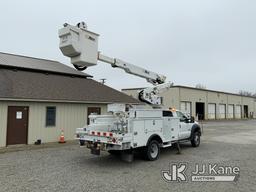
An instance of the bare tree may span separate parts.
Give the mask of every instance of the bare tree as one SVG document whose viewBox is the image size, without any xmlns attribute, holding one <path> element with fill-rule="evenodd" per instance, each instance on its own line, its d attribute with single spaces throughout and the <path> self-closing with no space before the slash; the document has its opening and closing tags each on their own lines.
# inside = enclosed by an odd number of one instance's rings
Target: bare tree
<svg viewBox="0 0 256 192">
<path fill-rule="evenodd" d="M 206 86 L 202 84 L 198 83 L 198 85 L 197 83 L 195 87 L 199 89 L 206 89 Z"/>
<path fill-rule="evenodd" d="M 256 97 L 256 93 L 253 93 L 248 91 L 240 90 L 239 93 L 239 95 L 246 96 Z"/>
<path fill-rule="evenodd" d="M 239 93 L 239 95 L 246 96 L 252 96 L 253 94 L 253 93 L 248 91 L 240 90 Z"/>
</svg>

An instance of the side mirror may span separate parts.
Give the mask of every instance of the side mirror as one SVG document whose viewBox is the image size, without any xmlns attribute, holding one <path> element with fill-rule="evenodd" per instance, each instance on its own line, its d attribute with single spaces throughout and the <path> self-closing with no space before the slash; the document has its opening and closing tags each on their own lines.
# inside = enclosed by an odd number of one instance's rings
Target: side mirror
<svg viewBox="0 0 256 192">
<path fill-rule="evenodd" d="M 193 116 L 190 117 L 185 119 L 187 120 L 184 122 L 189 123 L 194 123 L 195 120 Z"/>
<path fill-rule="evenodd" d="M 188 118 L 185 116 L 183 116 L 180 118 L 180 122 L 184 122 L 187 123 L 188 122 Z"/>
</svg>

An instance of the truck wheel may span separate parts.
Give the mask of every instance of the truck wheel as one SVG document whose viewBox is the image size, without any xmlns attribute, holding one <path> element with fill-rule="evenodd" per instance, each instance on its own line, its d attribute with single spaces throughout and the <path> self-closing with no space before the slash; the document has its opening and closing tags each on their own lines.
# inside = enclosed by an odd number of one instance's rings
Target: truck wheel
<svg viewBox="0 0 256 192">
<path fill-rule="evenodd" d="M 159 156 L 160 152 L 160 150 L 159 143 L 155 140 L 153 140 L 149 142 L 148 146 L 146 146 L 145 151 L 145 156 L 147 160 L 152 161 L 157 160 Z"/>
<path fill-rule="evenodd" d="M 197 132 L 194 132 L 192 135 L 191 141 L 191 145 L 194 147 L 198 147 L 200 144 L 200 134 L 197 130 Z"/>
</svg>

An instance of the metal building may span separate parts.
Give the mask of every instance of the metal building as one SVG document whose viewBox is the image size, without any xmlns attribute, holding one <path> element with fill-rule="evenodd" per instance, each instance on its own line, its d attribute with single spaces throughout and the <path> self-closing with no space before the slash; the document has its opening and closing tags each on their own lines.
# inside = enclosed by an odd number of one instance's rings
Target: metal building
<svg viewBox="0 0 256 192">
<path fill-rule="evenodd" d="M 58 141 L 61 130 L 64 129 L 65 140 L 73 140 L 76 128 L 85 125 L 88 121 L 88 115 L 91 113 L 98 113 L 103 114 L 107 113 L 107 103 L 128 103 L 135 104 L 140 102 L 118 91 L 92 80 L 90 75 L 80 72 L 58 62 L 54 61 L 2 53 L 0 53 L 0 147 L 16 144 L 32 144 L 40 139 L 43 143 L 48 142 L 53 142 Z"/>
<path fill-rule="evenodd" d="M 188 87 L 184 86 L 173 86 L 160 95 L 162 96 L 164 107 L 167 108 L 173 107 L 179 109 L 185 113 L 203 120 L 218 119 L 231 119 L 252 118 L 256 118 L 256 98 L 253 97 L 243 96 L 236 94 L 218 91 Z M 136 99 L 138 92 L 143 88 L 133 88 L 129 89 L 122 89 L 122 91 L 128 95 L 132 96 Z"/>
</svg>

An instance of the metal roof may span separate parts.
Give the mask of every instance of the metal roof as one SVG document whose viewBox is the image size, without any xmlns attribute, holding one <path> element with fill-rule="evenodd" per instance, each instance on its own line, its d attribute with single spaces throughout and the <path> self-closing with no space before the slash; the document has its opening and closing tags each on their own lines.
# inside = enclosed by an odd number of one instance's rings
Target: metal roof
<svg viewBox="0 0 256 192">
<path fill-rule="evenodd" d="M 42 71 L 52 73 L 57 73 L 69 75 L 84 77 L 93 77 L 87 74 L 76 70 L 72 68 L 57 61 L 43 59 L 30 57 L 27 56 L 17 55 L 6 53 L 0 52 L 0 67 L 9 68 L 16 68 L 28 70 L 37 71 Z"/>
<path fill-rule="evenodd" d="M 0 99 L 14 99 L 54 101 L 80 102 L 103 103 L 113 103 L 117 102 L 122 103 L 141 104 L 139 101 L 121 92 L 100 83 L 94 80 L 85 78 L 78 77 L 59 74 L 47 73 L 43 73 L 39 71 L 28 71 L 16 69 L 14 70 L 10 68 L 0 68 Z"/>
<path fill-rule="evenodd" d="M 237 96 L 245 97 L 254 98 L 255 100 L 255 97 L 251 96 L 247 96 L 234 93 L 227 92 L 214 90 L 208 89 L 197 88 L 193 87 L 178 85 L 174 85 L 171 87 L 169 88 L 179 88 L 190 89 L 198 91 L 202 91 L 213 92 L 221 94 L 225 94 Z M 138 90 L 141 90 L 147 88 L 145 87 L 142 87 L 138 88 L 125 88 L 120 91 Z"/>
</svg>

